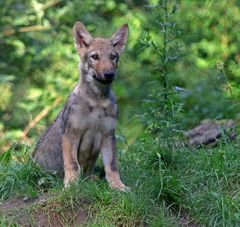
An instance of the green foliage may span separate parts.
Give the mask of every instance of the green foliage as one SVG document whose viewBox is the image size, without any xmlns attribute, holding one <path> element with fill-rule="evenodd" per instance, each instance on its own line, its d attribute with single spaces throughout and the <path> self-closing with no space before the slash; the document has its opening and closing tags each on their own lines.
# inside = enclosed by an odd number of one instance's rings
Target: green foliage
<svg viewBox="0 0 240 227">
<path fill-rule="evenodd" d="M 173 66 L 181 56 L 183 51 L 183 46 L 180 40 L 181 30 L 178 25 L 173 19 L 177 9 L 177 5 L 176 1 L 161 0 L 154 4 L 154 1 L 149 1 L 149 5 L 146 6 L 149 19 L 151 23 L 146 25 L 146 32 L 143 33 L 140 39 L 140 45 L 144 48 L 149 48 L 151 52 L 156 58 L 154 64 L 154 73 L 155 75 L 151 84 L 150 94 L 146 100 L 145 98 L 145 109 L 144 113 L 141 117 L 149 131 L 155 135 L 163 135 L 163 139 L 162 143 L 165 144 L 172 140 L 176 130 L 179 126 L 179 122 L 181 117 L 180 113 L 181 113 L 183 104 L 180 102 L 179 95 L 174 87 L 174 84 L 171 80 L 171 75 L 174 68 Z"/>
<path fill-rule="evenodd" d="M 239 141 L 234 145 L 226 144 L 214 149 L 195 151 L 188 149 L 176 148 L 175 144 L 176 138 L 181 137 L 182 131 L 197 125 L 200 120 L 208 118 L 217 119 L 232 118 L 239 121 L 240 75 L 239 37 L 240 27 L 239 1 L 192 1 L 184 0 L 118 1 L 114 0 L 80 1 L 11 0 L 0 2 L 0 47 L 2 51 L 0 58 L 0 153 L 7 151 L 0 158 L 0 199 L 4 200 L 14 196 L 35 197 L 43 192 L 51 190 L 57 191 L 57 196 L 52 199 L 59 203 L 59 209 L 80 206 L 79 201 L 84 198 L 90 203 L 89 213 L 92 218 L 90 226 L 122 225 L 129 226 L 147 225 L 152 226 L 178 226 L 183 211 L 190 215 L 191 219 L 203 225 L 220 226 L 236 226 L 239 222 L 239 164 L 238 149 Z M 133 189 L 129 195 L 111 191 L 103 180 L 94 181 L 82 180 L 61 193 L 62 181 L 40 169 L 29 158 L 30 148 L 10 146 L 23 137 L 23 131 L 30 122 L 43 111 L 47 112 L 28 133 L 24 141 L 33 147 L 38 137 L 54 120 L 71 90 L 79 78 L 78 69 L 79 58 L 73 46 L 72 27 L 76 20 L 82 21 L 93 35 L 109 37 L 120 24 L 128 22 L 130 26 L 130 38 L 125 52 L 121 58 L 118 77 L 114 87 L 120 108 L 120 116 L 117 133 L 122 172 L 125 182 Z M 0 225 L 7 225 L 12 222 L 3 216 L 0 220 Z M 139 115 L 144 125 L 139 122 L 135 115 Z M 148 131 L 150 135 L 143 132 Z"/>
<path fill-rule="evenodd" d="M 146 12 L 148 20 L 145 29 L 140 38 L 139 42 L 140 46 L 150 51 L 152 58 L 152 79 L 148 86 L 150 95 L 144 101 L 144 112 L 141 118 L 147 128 L 153 135 L 158 137 L 159 141 L 167 146 L 171 146 L 173 140 L 182 135 L 182 131 L 190 128 L 196 125 L 203 119 L 209 118 L 212 119 L 239 118 L 239 102 L 238 95 L 239 87 L 229 72 L 229 68 L 236 72 L 237 68 L 236 58 L 237 54 L 234 47 L 231 53 L 225 50 L 225 60 L 222 56 L 222 52 L 225 44 L 219 43 L 219 36 L 214 41 L 214 35 L 221 35 L 217 32 L 212 32 L 208 31 L 210 25 L 213 31 L 220 29 L 225 32 L 225 27 L 231 26 L 234 20 L 240 19 L 238 16 L 232 18 L 224 16 L 224 20 L 231 19 L 232 21 L 226 24 L 220 23 L 215 23 L 219 15 L 225 4 L 207 3 L 198 3 L 185 1 L 180 4 L 170 0 L 161 0 L 159 1 L 149 1 Z M 194 13 L 188 10 L 184 7 L 192 7 L 201 8 L 199 18 L 194 17 L 190 22 L 188 16 Z M 199 48 L 205 53 L 210 53 L 199 57 L 199 52 L 194 52 L 194 48 Z M 206 22 L 196 27 L 196 24 L 200 24 L 202 14 L 206 15 Z M 231 2 L 232 9 L 228 9 L 229 11 L 236 10 L 236 3 Z M 230 58 L 235 57 L 230 66 L 226 57 Z M 215 12 L 213 15 L 208 12 L 214 7 Z M 229 32 L 226 36 L 232 36 Z M 207 43 L 206 39 L 212 40 Z M 235 48 L 238 44 L 234 42 Z M 184 9 L 189 13 L 185 14 Z M 199 59 L 199 62 L 192 62 Z M 219 11 L 216 12 L 216 6 Z"/>
<path fill-rule="evenodd" d="M 238 13 L 239 9 L 237 1 L 220 2 L 214 1 L 208 1 L 196 3 L 195 1 L 182 1 L 181 6 L 177 15 L 176 20 L 181 24 L 185 31 L 182 40 L 185 44 L 187 50 L 183 58 L 179 60 L 176 67 L 178 72 L 176 77 L 179 77 L 174 79 L 178 86 L 182 86 L 190 89 L 194 100 L 194 104 L 189 105 L 189 99 L 191 95 L 188 95 L 186 106 L 185 113 L 191 112 L 192 121 L 190 121 L 191 126 L 195 122 L 207 117 L 216 118 L 239 118 L 236 109 L 239 108 L 239 89 L 237 75 L 239 64 L 238 50 L 239 48 L 239 38 L 237 35 L 236 25 L 240 20 Z M 188 10 L 190 8 L 193 10 Z M 199 117 L 194 117 L 199 115 Z"/>
<path fill-rule="evenodd" d="M 0 226 L 15 227 L 17 227 L 17 225 L 12 222 L 14 221 L 10 220 L 8 220 L 10 219 L 5 217 L 0 217 Z"/>
</svg>

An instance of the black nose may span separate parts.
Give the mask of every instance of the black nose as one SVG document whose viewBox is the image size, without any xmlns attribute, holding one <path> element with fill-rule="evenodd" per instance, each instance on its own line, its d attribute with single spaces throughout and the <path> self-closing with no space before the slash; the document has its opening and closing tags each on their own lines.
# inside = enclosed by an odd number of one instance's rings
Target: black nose
<svg viewBox="0 0 240 227">
<path fill-rule="evenodd" d="M 105 73 L 104 74 L 104 79 L 107 80 L 113 80 L 115 75 L 113 72 L 107 72 Z"/>
</svg>

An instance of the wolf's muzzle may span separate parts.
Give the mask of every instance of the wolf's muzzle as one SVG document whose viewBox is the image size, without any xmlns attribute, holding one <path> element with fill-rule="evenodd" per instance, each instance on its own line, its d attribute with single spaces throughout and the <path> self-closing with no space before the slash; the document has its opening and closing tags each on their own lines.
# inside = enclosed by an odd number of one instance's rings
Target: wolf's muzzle
<svg viewBox="0 0 240 227">
<path fill-rule="evenodd" d="M 115 78 L 115 73 L 111 72 L 107 72 L 102 74 L 104 75 L 100 77 L 96 76 L 98 75 L 93 75 L 93 78 L 99 82 L 103 84 L 107 85 L 111 83 L 112 83 Z"/>
<path fill-rule="evenodd" d="M 108 73 L 104 73 L 104 79 L 107 81 L 113 81 L 115 77 L 115 74 L 112 72 L 106 72 Z"/>
</svg>

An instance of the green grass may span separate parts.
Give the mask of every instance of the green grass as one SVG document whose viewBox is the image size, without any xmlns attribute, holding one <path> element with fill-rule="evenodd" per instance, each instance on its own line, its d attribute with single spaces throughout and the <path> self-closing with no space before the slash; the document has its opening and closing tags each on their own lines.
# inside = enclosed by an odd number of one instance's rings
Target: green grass
<svg viewBox="0 0 240 227">
<path fill-rule="evenodd" d="M 16 227 L 17 225 L 13 223 L 11 219 L 3 216 L 1 216 L 0 219 L 0 226 L 3 227 Z"/>
<path fill-rule="evenodd" d="M 239 145 L 235 146 L 231 145 L 226 145 L 212 149 L 203 149 L 195 152 L 187 150 L 180 151 L 176 157 L 177 162 L 175 166 L 177 176 L 184 189 L 181 194 L 183 204 L 200 223 L 211 226 L 237 226 L 240 222 L 240 184 L 240 166 Z"/>
<path fill-rule="evenodd" d="M 40 169 L 31 159 L 29 153 L 27 153 L 25 149 L 21 152 L 15 153 L 10 150 L 3 154 L 0 158 L 0 200 L 6 199 L 10 197 L 17 196 L 36 197 L 39 193 L 43 192 L 52 188 L 58 189 L 62 187 L 62 182 L 56 177 Z"/>
<path fill-rule="evenodd" d="M 160 146 L 152 139 L 148 138 L 140 141 L 131 146 L 126 154 L 120 152 L 121 172 L 124 182 L 133 189 L 128 194 L 110 190 L 106 181 L 101 179 L 93 181 L 81 179 L 69 188 L 62 191 L 62 181 L 40 169 L 28 159 L 28 153 L 18 154 L 23 158 L 19 161 L 12 152 L 8 158 L 1 159 L 0 172 L 0 201 L 4 201 L 12 197 L 25 197 L 30 198 L 51 192 L 51 196 L 44 204 L 36 204 L 27 208 L 30 216 L 37 212 L 56 212 L 63 215 L 66 210 L 77 210 L 80 206 L 87 215 L 86 226 L 180 226 L 182 217 L 187 216 L 189 221 L 204 226 L 237 226 L 240 221 L 240 167 L 239 144 L 231 145 L 221 145 L 215 148 L 195 150 L 184 148 L 179 149 Z M 8 222 L 8 217 L 3 215 L 0 219 L 0 224 Z"/>
</svg>

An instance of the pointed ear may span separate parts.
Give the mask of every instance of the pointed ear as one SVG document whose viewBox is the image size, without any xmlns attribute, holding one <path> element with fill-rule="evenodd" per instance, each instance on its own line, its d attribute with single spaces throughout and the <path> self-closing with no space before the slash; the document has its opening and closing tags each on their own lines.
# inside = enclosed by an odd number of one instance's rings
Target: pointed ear
<svg viewBox="0 0 240 227">
<path fill-rule="evenodd" d="M 81 22 L 78 21 L 74 24 L 73 31 L 74 45 L 77 50 L 78 51 L 79 51 L 83 48 L 87 48 L 90 44 L 93 38 L 92 37 L 85 27 Z"/>
<path fill-rule="evenodd" d="M 124 24 L 112 35 L 111 40 L 112 45 L 115 47 L 117 52 L 121 53 L 123 51 L 128 38 L 128 24 Z"/>
</svg>

